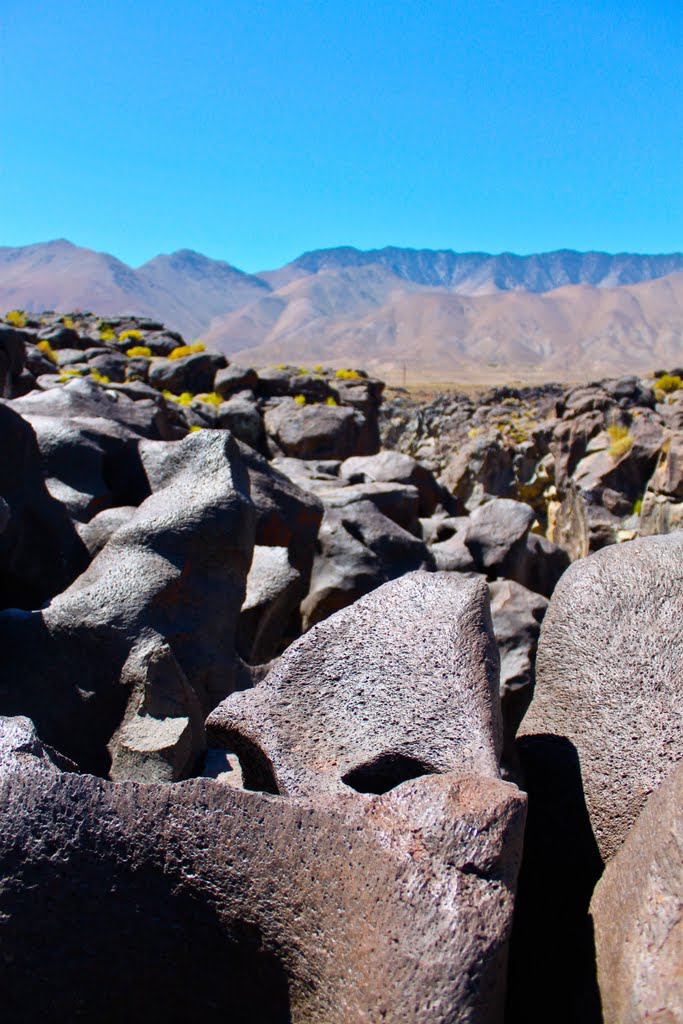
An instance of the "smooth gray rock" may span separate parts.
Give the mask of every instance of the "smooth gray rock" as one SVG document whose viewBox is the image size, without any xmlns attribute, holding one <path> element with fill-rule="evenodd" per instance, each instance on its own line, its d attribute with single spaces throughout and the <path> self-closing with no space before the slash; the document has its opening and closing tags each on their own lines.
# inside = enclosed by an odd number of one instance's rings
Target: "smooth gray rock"
<svg viewBox="0 0 683 1024">
<path fill-rule="evenodd" d="M 55 351 L 56 365 L 61 370 L 68 367 L 77 366 L 85 372 L 86 368 L 85 352 L 79 349 L 64 348 Z"/>
<path fill-rule="evenodd" d="M 340 510 L 360 502 L 371 502 L 382 514 L 405 530 L 416 536 L 419 531 L 418 513 L 419 509 L 419 495 L 414 485 L 391 483 L 370 483 L 340 486 L 334 482 L 330 483 L 326 482 L 309 483 L 310 489 L 319 495 L 327 508 Z"/>
<path fill-rule="evenodd" d="M 490 501 L 474 510 L 470 516 L 464 539 L 472 555 L 478 570 L 486 573 L 491 576 L 507 576 L 509 569 L 516 559 L 520 550 L 524 545 L 535 516 L 533 509 L 526 504 L 509 499 L 500 498 Z"/>
<path fill-rule="evenodd" d="M 362 433 L 365 421 L 361 413 L 349 407 L 320 404 L 300 405 L 293 399 L 282 399 L 277 405 L 266 410 L 264 418 L 266 432 L 283 455 L 306 459 L 344 459 L 352 455 L 369 453 L 362 443 Z"/>
<path fill-rule="evenodd" d="M 255 390 L 258 384 L 258 378 L 255 369 L 241 367 L 234 364 L 230 364 L 216 373 L 214 384 L 214 390 L 224 398 L 228 397 L 238 391 L 245 390 Z"/>
<path fill-rule="evenodd" d="M 292 628 L 296 637 L 300 632 L 299 604 L 305 592 L 300 572 L 291 565 L 287 547 L 256 545 L 254 549 L 253 559 L 247 580 L 245 599 L 240 613 L 237 640 L 238 651 L 249 664 L 262 664 L 276 657 L 293 638 L 291 634 Z"/>
<path fill-rule="evenodd" d="M 301 575 L 303 586 L 308 587 L 315 550 L 316 537 L 323 514 L 323 504 L 315 495 L 300 487 L 247 445 L 239 443 L 240 454 L 248 470 L 251 496 L 256 510 L 256 527 L 255 544 L 263 546 L 283 546 L 288 549 L 290 563 Z"/>
<path fill-rule="evenodd" d="M 227 365 L 225 357 L 216 353 L 201 352 L 174 359 L 154 359 L 149 368 L 148 379 L 151 386 L 161 391 L 167 390 L 179 395 L 185 392 L 194 394 L 213 392 L 216 373 Z"/>
<path fill-rule="evenodd" d="M 243 442 L 262 454 L 266 453 L 267 449 L 263 419 L 254 401 L 242 394 L 238 394 L 221 403 L 218 408 L 216 418 L 216 425 L 221 428 L 230 430 L 238 440 Z"/>
<path fill-rule="evenodd" d="M 605 1024 L 638 1024 L 657 1021 L 678 1024 L 683 1020 L 683 765 L 678 765 L 648 800 L 623 845 L 610 862 L 596 888 L 591 904 L 591 914 L 595 928 L 599 986 Z"/>
<path fill-rule="evenodd" d="M 188 680 L 205 715 L 236 685 L 239 665 L 234 646 L 234 636 L 253 544 L 254 510 L 248 495 L 248 479 L 235 442 L 228 433 L 198 432 L 176 443 L 146 442 L 140 452 L 154 492 L 111 538 L 83 575 L 39 613 L 4 612 L 0 617 L 0 631 L 7 670 L 0 686 L 0 713 L 30 715 L 42 738 L 88 770 L 105 775 L 109 768 L 108 745 L 134 701 L 145 715 L 141 692 L 149 705 L 149 675 L 142 659 L 131 663 L 131 652 L 148 638 L 168 646 Z M 135 678 L 135 664 L 140 666 L 141 678 Z"/>
<path fill-rule="evenodd" d="M 503 748 L 503 761 L 507 768 L 515 768 L 514 741 L 520 724 L 529 706 L 534 692 L 536 651 L 542 621 L 548 606 L 548 599 L 509 579 L 490 582 L 491 610 L 494 632 L 500 655 L 500 690 L 504 737 Z"/>
<path fill-rule="evenodd" d="M 80 524 L 78 530 L 80 536 L 87 549 L 91 560 L 99 553 L 115 531 L 120 527 L 128 523 L 137 510 L 135 506 L 118 506 L 111 508 L 105 509 L 93 517 L 88 523 Z"/>
<path fill-rule="evenodd" d="M 340 512 L 329 508 L 325 513 L 319 529 L 316 552 L 312 567 L 309 590 L 301 605 L 302 625 L 306 630 L 386 582 L 387 578 L 376 555 L 356 536 L 347 529 Z"/>
<path fill-rule="evenodd" d="M 88 565 L 88 554 L 71 521 L 65 507 L 48 492 L 45 484 L 41 455 L 35 434 L 30 425 L 6 404 L 0 402 L 0 491 L 5 507 L 5 525 L 0 537 L 0 608 L 37 608 L 67 587 Z"/>
<path fill-rule="evenodd" d="M 318 550 L 314 561 L 309 592 L 302 603 L 303 624 L 306 629 L 384 583 L 418 569 L 433 569 L 434 562 L 426 545 L 382 514 L 371 501 L 357 501 L 339 509 L 327 509 L 318 535 Z"/>
<path fill-rule="evenodd" d="M 132 385 L 105 387 L 86 379 L 75 378 L 66 383 L 42 392 L 35 392 L 12 401 L 12 409 L 31 421 L 34 416 L 53 417 L 57 419 L 84 420 L 95 418 L 113 421 L 141 436 L 153 439 L 172 440 L 179 439 L 187 432 L 187 428 L 178 429 L 177 420 L 161 395 L 154 396 L 150 389 L 144 391 L 145 397 L 134 401 L 128 394 Z"/>
<path fill-rule="evenodd" d="M 476 565 L 471 553 L 464 540 L 463 533 L 456 533 L 447 540 L 432 544 L 430 548 L 437 570 L 442 571 L 460 572 L 475 571 Z"/>
<path fill-rule="evenodd" d="M 499 660 L 491 625 L 487 589 L 483 580 L 416 571 L 384 585 L 313 628 L 287 650 L 273 670 L 256 689 L 229 697 L 207 720 L 214 745 L 225 745 L 239 754 L 246 785 L 288 795 L 358 792 L 384 792 L 410 777 L 453 771 L 497 778 L 502 736 L 498 687 Z"/>
<path fill-rule="evenodd" d="M 345 460 L 340 467 L 339 476 L 350 483 L 393 482 L 416 486 L 419 496 L 419 515 L 425 517 L 432 515 L 441 499 L 441 490 L 431 472 L 410 456 L 397 451 L 384 450 L 370 456 L 356 456 Z"/>
<path fill-rule="evenodd" d="M 238 1024 L 362 1024 L 383 1019 L 394 1024 L 451 1024 L 456 1020 L 495 1024 L 502 1019 L 508 942 L 524 821 L 524 795 L 490 775 L 447 775 L 411 780 L 386 795 L 372 797 L 347 789 L 330 800 L 286 799 L 246 792 L 210 779 L 195 779 L 175 786 L 106 781 L 60 771 L 26 720 L 0 721 L 0 981 L 5 1014 L 16 1024 L 57 1024 L 77 1018 L 114 1024 L 141 1019 L 177 1024 L 205 1016 Z"/>
<path fill-rule="evenodd" d="M 649 793 L 656 789 L 683 754 L 683 738 L 680 727 L 683 704 L 683 532 L 651 537 L 604 549 L 570 567 L 557 585 L 543 624 L 537 660 L 535 695 L 519 735 L 554 734 L 574 747 L 580 763 L 584 794 L 593 832 L 603 858 L 607 861 L 620 847 L 639 814 Z"/>
<path fill-rule="evenodd" d="M 27 352 L 27 341 L 33 340 L 32 335 L 21 331 L 4 324 L 0 324 L 0 398 L 12 398 L 17 392 L 17 386 L 26 364 Z"/>
</svg>

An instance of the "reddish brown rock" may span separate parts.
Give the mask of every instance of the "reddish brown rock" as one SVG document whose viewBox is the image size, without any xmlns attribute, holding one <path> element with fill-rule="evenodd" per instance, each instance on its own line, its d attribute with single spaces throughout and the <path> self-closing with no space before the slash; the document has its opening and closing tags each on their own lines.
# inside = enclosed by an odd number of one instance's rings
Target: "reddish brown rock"
<svg viewBox="0 0 683 1024">
<path fill-rule="evenodd" d="M 350 791 L 313 802 L 238 791 L 213 780 L 199 779 L 174 786 L 113 783 L 60 771 L 25 719 L 0 720 L 0 977 L 4 1011 L 15 1024 L 31 1022 L 161 1020 L 173 1024 L 195 1019 L 225 1019 L 237 1024 L 365 1024 L 384 1021 L 394 1024 L 498 1024 L 502 1019 L 507 944 L 524 817 L 524 797 L 515 787 L 493 778 L 446 775 L 414 780 L 383 796 L 371 797 Z"/>
<path fill-rule="evenodd" d="M 215 745 L 225 745 L 240 754 L 246 786 L 288 795 L 357 791 L 380 793 L 419 775 L 456 771 L 498 778 L 502 733 L 498 687 L 499 660 L 491 623 L 487 587 L 482 578 L 467 578 L 454 574 L 417 571 L 386 584 L 317 625 L 287 649 L 275 668 L 256 689 L 231 695 L 206 720 Z"/>
<path fill-rule="evenodd" d="M 596 889 L 590 908 L 595 928 L 599 983 L 605 1024 L 680 1024 L 683 1020 L 683 765 L 679 765 L 647 802 L 642 813 L 621 848 L 611 861 Z"/>
<path fill-rule="evenodd" d="M 560 580 L 544 620 L 538 652 L 534 698 L 520 729 L 520 737 L 551 734 L 572 745 L 578 757 L 587 808 L 597 844 L 605 861 L 615 854 L 641 811 L 647 797 L 661 782 L 683 754 L 680 724 L 683 707 L 683 532 L 659 537 L 650 537 L 611 547 L 573 564 Z"/>
</svg>

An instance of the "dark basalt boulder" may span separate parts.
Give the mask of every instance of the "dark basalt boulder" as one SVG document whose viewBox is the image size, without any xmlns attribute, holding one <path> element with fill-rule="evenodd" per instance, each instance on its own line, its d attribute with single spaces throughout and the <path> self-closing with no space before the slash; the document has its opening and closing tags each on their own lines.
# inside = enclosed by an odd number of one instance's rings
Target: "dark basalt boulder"
<svg viewBox="0 0 683 1024">
<path fill-rule="evenodd" d="M 30 425 L 5 404 L 0 402 L 0 492 L 4 509 L 4 527 L 0 535 L 0 608 L 37 608 L 67 587 L 88 565 L 88 554 L 71 521 L 65 507 L 51 496 L 45 485 L 41 456 L 35 434 Z"/>
<path fill-rule="evenodd" d="M 403 529 L 416 536 L 419 532 L 419 495 L 416 487 L 410 484 L 384 483 L 370 483 L 341 486 L 335 480 L 309 484 L 310 489 L 320 496 L 326 508 L 333 509 L 344 509 L 354 504 L 370 502 L 386 517 Z"/>
<path fill-rule="evenodd" d="M 30 714 L 42 738 L 87 770 L 104 775 L 109 771 L 108 745 L 125 717 L 129 734 L 131 716 L 159 718 L 158 708 L 171 699 L 157 700 L 152 691 L 156 675 L 148 666 L 149 659 L 165 666 L 159 677 L 167 690 L 173 683 L 174 719 L 188 719 L 185 676 L 204 716 L 235 686 L 240 665 L 235 653 L 234 636 L 253 544 L 254 510 L 248 495 L 248 479 L 235 442 L 228 433 L 200 432 L 176 443 L 144 442 L 141 457 L 153 493 L 115 533 L 83 574 L 39 613 L 0 613 L 0 627 L 6 670 L 0 689 L 0 713 Z M 147 746 L 147 759 L 168 770 L 168 731 L 177 728 L 179 741 L 187 723 L 176 721 L 159 728 L 161 747 Z M 142 656 L 150 643 L 157 653 Z"/>
<path fill-rule="evenodd" d="M 176 786 L 110 782 L 74 774 L 45 748 L 25 719 L 0 722 L 0 942 L 6 954 L 0 960 L 3 1009 L 16 1024 L 56 1024 L 77 1019 L 115 1024 L 144 1019 L 179 1024 L 206 1012 L 237 1024 L 319 1024 L 362 1024 L 383 1019 L 394 1024 L 449 1024 L 457 1019 L 489 1024 L 501 1021 L 508 939 L 524 821 L 524 794 L 489 774 L 449 774 L 416 779 L 375 797 L 347 789 L 330 800 L 287 799 L 238 790 L 211 779 L 196 779 Z"/>
<path fill-rule="evenodd" d="M 621 848 L 610 861 L 596 889 L 590 907 L 595 929 L 599 987 L 605 1024 L 625 1024 L 638 1021 L 678 1021 L 683 1009 L 682 941 L 683 937 L 683 765 L 678 765 L 648 800 Z"/>
<path fill-rule="evenodd" d="M 371 450 L 363 435 L 365 420 L 361 413 L 348 406 L 332 406 L 324 404 L 300 405 L 293 399 L 284 399 L 266 410 L 264 419 L 266 432 L 274 443 L 278 453 L 304 459 L 344 459 L 352 455 L 370 454 Z"/>
<path fill-rule="evenodd" d="M 532 699 L 535 683 L 535 665 L 538 640 L 542 621 L 548 606 L 548 599 L 511 580 L 499 580 L 489 583 L 493 629 L 501 660 L 500 673 L 500 691 L 503 725 L 503 763 L 508 771 L 517 772 L 517 759 L 515 751 L 515 736 Z"/>
<path fill-rule="evenodd" d="M 110 353 L 97 355 L 88 359 L 88 366 L 90 370 L 94 370 L 98 373 L 108 378 L 109 382 L 122 383 L 126 379 L 129 361 L 125 356 L 112 352 Z"/>
<path fill-rule="evenodd" d="M 92 560 L 102 549 L 116 530 L 120 527 L 128 523 L 137 510 L 135 506 L 116 506 L 103 510 L 95 515 L 89 522 L 77 525 L 78 533 L 86 547 Z"/>
<path fill-rule="evenodd" d="M 526 539 L 535 517 L 533 509 L 526 504 L 509 499 L 495 499 L 473 510 L 464 534 L 464 540 L 473 557 L 478 571 L 486 573 L 491 577 L 506 576 L 525 545 Z"/>
<path fill-rule="evenodd" d="M 434 560 L 435 568 L 440 571 L 459 572 L 476 572 L 475 562 L 463 538 L 463 533 L 456 533 L 447 540 L 431 544 L 430 552 Z"/>
<path fill-rule="evenodd" d="M 346 528 L 340 511 L 327 509 L 318 532 L 317 548 L 312 568 L 309 590 L 301 605 L 302 625 L 305 630 L 354 602 L 388 580 L 377 556 L 352 532 Z"/>
<path fill-rule="evenodd" d="M 32 340 L 32 335 L 0 323 L 0 398 L 12 398 L 21 390 L 20 383 L 26 362 L 27 341 Z"/>
<path fill-rule="evenodd" d="M 227 361 L 224 356 L 216 353 L 201 352 L 174 359 L 152 361 L 149 370 L 148 379 L 151 386 L 161 391 L 168 390 L 177 395 L 187 392 L 194 394 L 213 392 L 216 373 L 226 367 Z"/>
<path fill-rule="evenodd" d="M 281 546 L 287 548 L 291 565 L 301 574 L 303 585 L 308 586 L 318 530 L 323 516 L 323 504 L 315 495 L 300 487 L 247 445 L 238 442 L 241 455 L 249 476 L 251 498 L 256 510 L 256 523 L 255 544 L 262 546 Z"/>
<path fill-rule="evenodd" d="M 455 771 L 497 778 L 502 736 L 498 687 L 499 658 L 492 631 L 487 588 L 481 579 L 416 571 L 386 584 L 314 627 L 289 648 L 263 682 L 253 690 L 232 695 L 211 714 L 207 722 L 214 743 L 238 751 L 247 788 L 263 788 L 266 772 L 270 791 L 286 795 L 342 794 L 350 788 L 362 792 L 384 792 L 401 781 L 420 775 Z"/>
<path fill-rule="evenodd" d="M 317 549 L 311 576 L 310 589 L 301 606 L 304 628 L 308 628 L 386 582 L 418 569 L 433 569 L 434 562 L 425 544 L 382 514 L 372 502 L 359 500 L 339 509 L 327 508 L 319 531 Z"/>
<path fill-rule="evenodd" d="M 237 637 L 237 650 L 247 663 L 258 665 L 267 663 L 280 654 L 284 649 L 300 632 L 299 604 L 306 593 L 300 572 L 292 566 L 287 548 L 276 546 L 255 546 L 251 567 L 247 579 L 246 594 L 240 613 Z"/>
<path fill-rule="evenodd" d="M 241 367 L 234 364 L 230 364 L 224 368 L 217 371 L 213 389 L 224 398 L 228 398 L 236 392 L 246 390 L 254 391 L 258 385 L 258 377 L 254 369 Z"/>
<path fill-rule="evenodd" d="M 416 486 L 419 496 L 419 514 L 422 518 L 431 516 L 443 497 L 442 490 L 436 482 L 431 472 L 414 459 L 400 452 L 386 450 L 370 456 L 356 456 L 343 461 L 339 471 L 340 478 L 352 484 L 375 482 L 394 482 Z"/>
<path fill-rule="evenodd" d="M 76 350 L 88 348 L 91 343 L 89 339 L 83 338 L 75 327 L 69 327 L 61 323 L 58 323 L 53 326 L 46 327 L 41 331 L 40 338 L 49 341 L 51 348 L 55 350 L 72 349 Z"/>
<path fill-rule="evenodd" d="M 679 726 L 683 703 L 683 616 L 680 609 L 683 590 L 683 532 L 646 538 L 607 548 L 572 565 L 563 576 L 553 596 L 543 625 L 538 654 L 534 699 L 519 731 L 525 745 L 548 733 L 571 743 L 579 756 L 585 799 L 595 839 L 605 861 L 614 855 L 640 813 L 648 793 L 655 789 L 683 754 L 683 740 Z"/>
<path fill-rule="evenodd" d="M 248 393 L 238 393 L 222 403 L 218 408 L 216 416 L 216 427 L 230 430 L 236 438 L 262 454 L 267 455 L 267 446 L 263 420 L 255 401 Z"/>
<path fill-rule="evenodd" d="M 75 379 L 43 392 L 34 392 L 12 401 L 12 408 L 22 416 L 29 420 L 34 416 L 52 417 L 63 420 L 88 419 L 94 418 L 112 421 L 135 432 L 139 436 L 152 439 L 177 440 L 187 432 L 186 426 L 179 430 L 177 421 L 168 403 L 158 394 L 140 384 L 114 385 L 108 388 L 84 379 Z"/>
</svg>

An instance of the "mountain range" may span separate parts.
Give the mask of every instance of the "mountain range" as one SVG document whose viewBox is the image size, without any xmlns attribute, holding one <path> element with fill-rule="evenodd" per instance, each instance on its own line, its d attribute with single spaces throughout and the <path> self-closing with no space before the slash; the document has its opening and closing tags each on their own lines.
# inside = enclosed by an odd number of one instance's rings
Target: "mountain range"
<svg viewBox="0 0 683 1024">
<path fill-rule="evenodd" d="M 197 337 L 236 360 L 258 366 L 274 362 L 319 363 L 362 366 L 389 379 L 442 380 L 573 378 L 683 364 L 683 254 L 641 255 L 562 250 L 526 256 L 392 248 L 364 251 L 346 246 L 306 253 L 281 268 L 251 274 L 187 249 L 157 257 L 134 269 L 111 255 L 82 248 L 62 239 L 23 247 L 0 247 L 0 309 L 20 308 L 29 311 L 90 309 L 105 317 L 129 313 L 156 318 L 193 340 Z"/>
</svg>

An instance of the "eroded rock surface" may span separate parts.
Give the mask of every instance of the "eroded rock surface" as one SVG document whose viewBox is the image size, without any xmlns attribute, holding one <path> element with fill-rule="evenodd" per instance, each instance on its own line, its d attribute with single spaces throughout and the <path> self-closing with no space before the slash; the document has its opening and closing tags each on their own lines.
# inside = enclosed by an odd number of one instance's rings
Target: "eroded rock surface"
<svg viewBox="0 0 683 1024">
<path fill-rule="evenodd" d="M 147 668 L 131 673 L 129 655 L 144 636 L 169 645 L 205 715 L 234 687 L 238 667 L 233 640 L 253 544 L 254 510 L 248 495 L 247 474 L 230 434 L 206 433 L 194 434 L 177 443 L 147 442 L 142 454 L 154 493 L 118 528 L 83 575 L 39 613 L 0 613 L 0 626 L 6 669 L 0 691 L 0 711 L 31 716 L 42 738 L 90 771 L 107 773 L 106 747 L 123 718 L 129 700 L 136 699 L 140 714 L 156 716 Z M 176 706 L 185 704 L 182 675 L 176 675 Z"/>
<path fill-rule="evenodd" d="M 656 792 L 652 794 L 623 845 L 610 862 L 596 889 L 591 905 L 591 913 L 595 926 L 599 984 L 605 1024 L 639 1024 L 650 1021 L 677 1024 L 683 1019 L 683 766 L 679 764 Z"/>
<path fill-rule="evenodd" d="M 524 797 L 516 788 L 491 777 L 446 775 L 414 780 L 383 796 L 369 797 L 348 790 L 331 801 L 280 798 L 238 791 L 213 780 L 195 780 L 176 786 L 117 784 L 59 771 L 25 719 L 0 722 L 0 940 L 13 955 L 0 960 L 3 1006 L 13 1021 L 103 1020 L 110 1024 L 145 1018 L 181 1022 L 195 1015 L 198 1005 L 232 1021 L 265 1024 L 357 1024 L 385 1020 L 400 1024 L 438 1024 L 460 1020 L 491 1024 L 501 1020 L 507 942 L 524 817 Z"/>
<path fill-rule="evenodd" d="M 423 774 L 459 771 L 497 778 L 502 736 L 498 690 L 498 655 L 493 636 L 485 582 L 455 575 L 416 572 L 385 585 L 314 627 L 289 648 L 266 678 L 255 690 L 232 695 L 213 712 L 206 723 L 214 740 L 239 752 L 246 785 L 288 795 L 347 792 L 349 787 L 362 792 L 384 792 L 401 781 Z"/>
<path fill-rule="evenodd" d="M 572 565 L 559 582 L 544 620 L 538 654 L 534 699 L 519 732 L 527 738 L 550 733 L 572 745 L 578 756 L 586 802 L 595 838 L 605 861 L 615 854 L 641 811 L 647 797 L 683 755 L 683 739 L 680 726 L 683 703 L 683 532 L 665 536 L 645 538 L 624 545 L 612 546 Z"/>
</svg>

